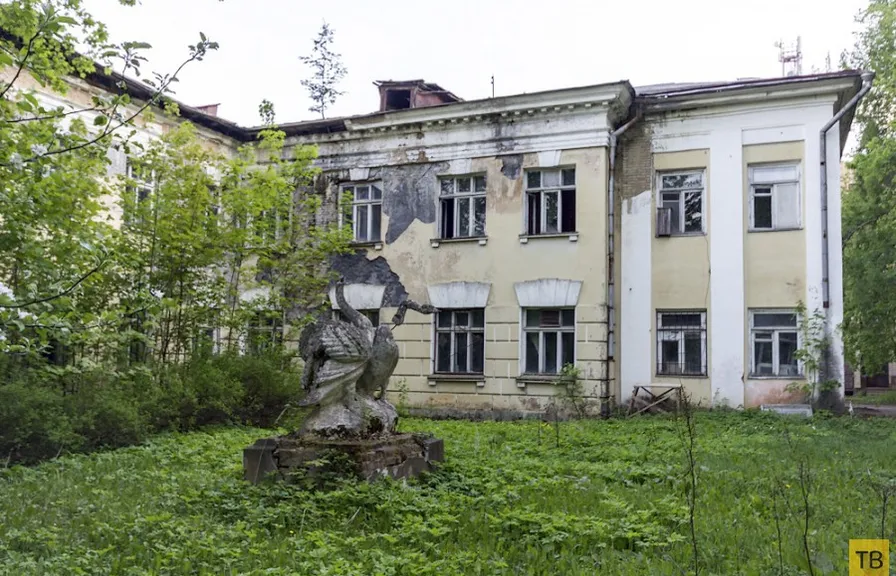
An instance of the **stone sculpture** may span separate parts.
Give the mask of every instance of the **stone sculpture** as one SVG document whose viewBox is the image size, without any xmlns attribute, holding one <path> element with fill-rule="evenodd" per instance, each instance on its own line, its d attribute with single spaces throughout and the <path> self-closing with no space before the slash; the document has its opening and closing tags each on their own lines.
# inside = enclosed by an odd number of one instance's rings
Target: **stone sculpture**
<svg viewBox="0 0 896 576">
<path fill-rule="evenodd" d="M 305 328 L 300 337 L 300 354 L 305 363 L 301 386 L 308 393 L 299 405 L 314 408 L 305 420 L 300 433 L 325 437 L 366 437 L 394 432 L 397 419 L 397 410 L 385 399 L 385 390 L 399 359 L 399 349 L 393 338 L 392 329 L 402 324 L 408 308 L 428 315 L 437 312 L 433 306 L 420 304 L 408 299 L 402 302 L 392 320 L 393 326 L 383 325 L 374 327 L 368 318 L 350 306 L 344 296 L 344 277 L 335 286 L 336 303 L 345 320 L 322 318 Z"/>
</svg>

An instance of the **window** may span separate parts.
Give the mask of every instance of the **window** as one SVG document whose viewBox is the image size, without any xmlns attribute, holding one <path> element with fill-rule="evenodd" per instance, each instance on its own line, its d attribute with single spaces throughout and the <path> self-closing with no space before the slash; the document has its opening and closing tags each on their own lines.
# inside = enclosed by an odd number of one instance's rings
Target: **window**
<svg viewBox="0 0 896 576">
<path fill-rule="evenodd" d="M 485 176 L 444 178 L 440 180 L 441 213 L 440 226 L 440 237 L 444 239 L 485 236 L 486 184 Z"/>
<path fill-rule="evenodd" d="M 440 373 L 464 373 L 482 374 L 484 369 L 484 309 L 472 309 L 468 310 L 441 310 L 436 317 L 436 329 L 435 372 Z"/>
<path fill-rule="evenodd" d="M 351 213 L 345 213 L 345 223 L 353 227 L 355 242 L 376 242 L 381 240 L 382 205 L 382 188 L 376 184 L 343 186 L 343 192 L 349 192 L 352 196 L 352 208 Z"/>
<path fill-rule="evenodd" d="M 800 227 L 801 211 L 799 165 L 781 165 L 754 166 L 749 168 L 750 192 L 750 230 L 779 230 L 796 229 Z"/>
<path fill-rule="evenodd" d="M 370 320 L 371 324 L 375 327 L 379 326 L 380 322 L 380 311 L 377 309 L 361 309 L 357 311 Z M 333 309 L 333 319 L 338 320 L 347 321 L 347 319 L 340 309 Z"/>
<path fill-rule="evenodd" d="M 528 374 L 559 374 L 565 365 L 575 363 L 575 313 L 573 308 L 565 309 L 524 309 L 524 372 Z"/>
<path fill-rule="evenodd" d="M 527 235 L 555 234 L 576 231 L 576 223 L 575 168 L 529 171 L 526 175 L 527 229 Z"/>
<path fill-rule="evenodd" d="M 656 355 L 658 375 L 683 375 L 687 376 L 706 375 L 707 371 L 706 350 L 706 314 L 702 311 L 658 311 L 656 332 L 657 336 L 657 348 Z"/>
<path fill-rule="evenodd" d="M 127 177 L 130 181 L 127 187 L 128 193 L 132 195 L 133 200 L 138 203 L 145 201 L 151 196 L 154 189 L 155 173 L 146 166 L 129 158 L 127 162 Z"/>
<path fill-rule="evenodd" d="M 791 377 L 800 375 L 800 368 L 796 353 L 799 348 L 798 323 L 797 313 L 791 310 L 770 310 L 766 311 L 751 311 L 752 376 L 761 376 Z"/>
<path fill-rule="evenodd" d="M 671 216 L 671 235 L 700 234 L 704 232 L 703 221 L 704 205 L 704 174 L 701 170 L 687 172 L 667 173 L 659 175 L 659 207 L 670 210 Z"/>
<path fill-rule="evenodd" d="M 256 355 L 261 353 L 282 342 L 283 338 L 283 331 L 282 316 L 279 312 L 273 311 L 259 311 L 250 319 L 248 329 L 248 349 L 251 354 Z"/>
</svg>

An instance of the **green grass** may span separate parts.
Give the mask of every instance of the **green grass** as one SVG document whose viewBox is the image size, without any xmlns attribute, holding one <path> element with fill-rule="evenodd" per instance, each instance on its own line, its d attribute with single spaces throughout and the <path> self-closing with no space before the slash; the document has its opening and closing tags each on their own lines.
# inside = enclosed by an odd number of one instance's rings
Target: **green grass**
<svg viewBox="0 0 896 576">
<path fill-rule="evenodd" d="M 446 440 L 447 461 L 440 471 L 419 482 L 345 483 L 328 491 L 309 492 L 280 484 L 251 487 L 241 480 L 241 449 L 267 432 L 250 429 L 222 429 L 201 433 L 160 436 L 143 446 L 83 456 L 69 456 L 35 467 L 0 471 L 0 575 L 141 574 L 352 575 L 425 574 L 682 574 L 691 564 L 685 469 L 679 422 L 661 417 L 626 420 L 561 423 L 559 440 L 552 426 L 538 423 L 488 423 L 404 421 L 403 429 L 433 432 Z M 777 500 L 785 574 L 807 573 L 802 544 L 803 519 L 797 465 L 804 458 L 811 470 L 810 544 L 816 574 L 846 574 L 848 538 L 880 536 L 880 500 L 867 480 L 868 474 L 896 474 L 896 420 L 865 421 L 819 417 L 809 421 L 755 413 L 723 413 L 698 415 L 698 480 L 696 523 L 702 574 L 779 574 L 774 491 L 780 489 L 787 501 Z"/>
<path fill-rule="evenodd" d="M 885 392 L 881 392 L 866 394 L 855 395 L 847 399 L 855 404 L 874 405 L 896 405 L 896 391 L 887 391 Z"/>
</svg>

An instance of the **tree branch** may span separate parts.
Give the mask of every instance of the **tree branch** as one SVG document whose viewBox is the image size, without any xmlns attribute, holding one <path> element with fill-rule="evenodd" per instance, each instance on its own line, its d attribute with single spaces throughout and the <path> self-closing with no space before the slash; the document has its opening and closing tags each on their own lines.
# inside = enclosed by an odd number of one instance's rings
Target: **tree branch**
<svg viewBox="0 0 896 576">
<path fill-rule="evenodd" d="M 98 106 L 92 106 L 94 107 L 73 110 L 61 113 L 44 115 L 45 116 L 36 116 L 24 118 L 18 118 L 5 120 L 1 123 L 8 124 L 22 123 L 30 121 L 36 121 L 56 119 L 76 114 L 99 110 L 102 109 Z"/>
<path fill-rule="evenodd" d="M 28 41 L 25 54 L 21 59 L 13 77 L 0 94 L 0 99 L 3 99 L 18 79 L 22 72 L 28 60 L 32 53 L 34 43 L 43 31 L 45 26 L 49 21 L 49 17 L 42 21 L 36 32 Z"/>
<path fill-rule="evenodd" d="M 29 306 L 54 300 L 67 295 L 74 291 L 81 283 L 98 271 L 105 265 L 105 259 L 99 263 L 99 264 L 76 280 L 71 286 L 61 292 L 51 296 L 37 299 L 23 303 L 11 305 L 4 305 L 0 304 L 0 309 L 17 309 L 24 308 Z"/>
</svg>

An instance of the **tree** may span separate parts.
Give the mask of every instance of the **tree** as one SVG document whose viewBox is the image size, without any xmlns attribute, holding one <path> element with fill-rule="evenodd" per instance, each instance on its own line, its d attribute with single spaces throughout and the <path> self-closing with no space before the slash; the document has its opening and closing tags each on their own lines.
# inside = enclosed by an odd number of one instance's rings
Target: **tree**
<svg viewBox="0 0 896 576">
<path fill-rule="evenodd" d="M 844 314 L 843 332 L 847 356 L 852 363 L 874 369 L 887 362 L 896 360 L 896 238 L 896 95 L 896 0 L 872 0 L 857 20 L 864 26 L 858 34 L 855 48 L 843 57 L 844 64 L 852 68 L 874 71 L 876 75 L 873 89 L 863 100 L 855 117 L 860 128 L 859 147 L 849 166 L 851 172 L 843 199 Z"/>
<path fill-rule="evenodd" d="M 314 43 L 310 56 L 301 56 L 300 60 L 312 69 L 312 74 L 310 78 L 302 80 L 300 84 L 307 89 L 310 97 L 314 104 L 308 109 L 313 112 L 319 112 L 322 118 L 325 118 L 325 111 L 343 92 L 336 89 L 336 85 L 346 75 L 347 71 L 341 62 L 341 55 L 333 52 L 331 48 L 334 38 L 333 31 L 325 21 Z"/>
</svg>

